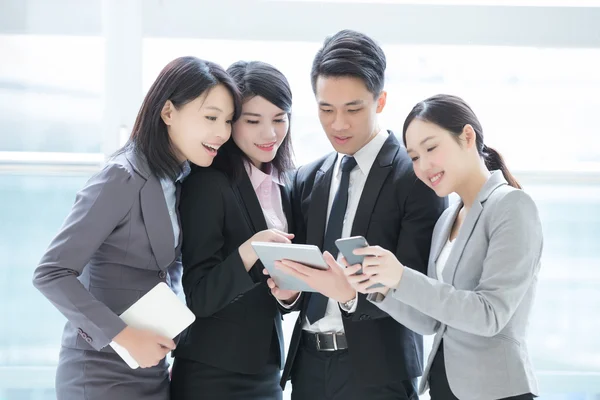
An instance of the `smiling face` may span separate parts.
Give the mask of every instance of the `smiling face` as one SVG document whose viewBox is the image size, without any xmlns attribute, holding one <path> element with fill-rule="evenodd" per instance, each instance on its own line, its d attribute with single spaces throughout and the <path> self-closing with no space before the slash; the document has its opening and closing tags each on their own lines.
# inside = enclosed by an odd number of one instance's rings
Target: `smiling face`
<svg viewBox="0 0 600 400">
<path fill-rule="evenodd" d="M 372 139 L 378 132 L 377 114 L 383 110 L 386 100 L 386 93 L 382 92 L 376 99 L 361 79 L 353 77 L 334 77 L 318 76 L 315 93 L 319 109 L 319 118 L 322 126 L 329 140 L 336 151 L 343 154 L 353 155 Z"/>
<path fill-rule="evenodd" d="M 232 137 L 235 143 L 257 168 L 261 169 L 264 163 L 270 163 L 274 159 L 281 144 L 287 136 L 289 129 L 289 118 L 286 112 L 260 96 L 254 96 L 243 104 L 242 109 L 241 117 L 234 125 Z"/>
<path fill-rule="evenodd" d="M 232 95 L 224 85 L 219 84 L 195 99 L 176 109 L 171 102 L 167 101 L 163 108 L 161 116 L 167 127 L 169 136 L 180 163 L 189 160 L 197 165 L 205 167 L 211 165 L 219 147 L 227 141 L 231 135 L 232 119 L 234 112 L 234 104 Z"/>
<path fill-rule="evenodd" d="M 415 118 L 406 129 L 406 145 L 408 153 L 413 162 L 413 166 L 416 176 L 435 191 L 438 196 L 443 197 L 459 190 L 468 181 L 468 177 L 472 174 L 474 164 L 477 160 L 477 155 L 475 147 L 475 133 L 470 125 L 466 125 L 461 135 L 457 136 L 435 124 Z"/>
</svg>

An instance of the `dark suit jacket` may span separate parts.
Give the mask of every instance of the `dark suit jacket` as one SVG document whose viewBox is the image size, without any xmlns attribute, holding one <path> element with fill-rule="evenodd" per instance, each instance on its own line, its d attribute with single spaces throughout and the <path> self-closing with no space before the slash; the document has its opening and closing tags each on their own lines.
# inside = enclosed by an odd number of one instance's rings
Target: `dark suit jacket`
<svg viewBox="0 0 600 400">
<path fill-rule="evenodd" d="M 363 190 L 351 231 L 352 236 L 363 235 L 371 245 L 378 245 L 394 252 L 402 264 L 426 274 L 432 232 L 437 220 L 447 205 L 447 199 L 439 197 L 415 176 L 410 158 L 391 131 L 371 169 Z M 353 368 L 358 382 L 371 385 L 421 376 L 423 363 L 422 337 L 398 323 L 387 314 L 368 301 L 364 295 L 359 294 L 356 312 L 349 314 L 343 313 L 343 321 Z M 335 161 L 338 154 L 334 153 L 298 169 L 292 188 L 292 206 L 296 227 L 296 241 L 322 247 L 326 223 L 329 192 Z M 293 372 L 293 363 L 300 341 L 301 331 L 310 294 L 303 294 L 299 307 L 301 313 L 295 328 L 282 378 L 282 387 Z"/>
<path fill-rule="evenodd" d="M 183 184 L 180 206 L 184 242 L 182 248 L 183 276 L 183 286 L 188 306 L 198 318 L 183 334 L 174 356 L 197 361 L 229 371 L 250 374 L 260 372 L 268 362 L 274 332 L 276 332 L 281 367 L 283 363 L 283 338 L 281 324 L 281 308 L 267 286 L 262 264 L 258 261 L 248 273 L 245 269 L 238 251 L 239 246 L 256 233 L 267 228 L 262 209 L 246 172 L 236 184 L 223 173 L 213 168 L 195 167 Z M 282 201 L 290 232 L 293 227 L 289 192 L 282 187 Z"/>
</svg>

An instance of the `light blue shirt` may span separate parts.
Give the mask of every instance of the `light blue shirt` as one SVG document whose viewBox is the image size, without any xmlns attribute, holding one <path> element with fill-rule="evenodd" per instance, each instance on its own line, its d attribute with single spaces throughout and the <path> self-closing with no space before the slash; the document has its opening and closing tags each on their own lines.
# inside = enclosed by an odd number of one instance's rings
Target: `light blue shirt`
<svg viewBox="0 0 600 400">
<path fill-rule="evenodd" d="M 187 161 L 182 165 L 182 173 L 177 177 L 176 181 L 173 181 L 165 178 L 160 180 L 164 194 L 174 234 L 174 247 L 176 248 L 178 244 L 180 235 L 180 227 L 178 222 L 178 213 L 175 205 L 177 205 L 175 182 L 182 182 L 189 174 L 191 169 L 189 163 Z"/>
</svg>

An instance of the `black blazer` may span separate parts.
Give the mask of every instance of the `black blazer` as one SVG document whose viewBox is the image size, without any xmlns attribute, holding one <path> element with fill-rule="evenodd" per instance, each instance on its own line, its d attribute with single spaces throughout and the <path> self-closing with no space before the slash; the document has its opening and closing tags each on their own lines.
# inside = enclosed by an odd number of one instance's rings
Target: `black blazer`
<svg viewBox="0 0 600 400">
<path fill-rule="evenodd" d="M 432 233 L 437 220 L 447 206 L 447 199 L 439 197 L 415 176 L 410 158 L 391 131 L 371 169 L 363 190 L 351 231 L 351 236 L 362 235 L 372 245 L 378 245 L 393 252 L 404 265 L 426 274 Z M 349 348 L 349 353 L 357 382 L 372 385 L 413 378 L 422 375 L 423 361 L 422 337 L 406 328 L 367 300 L 365 295 L 359 294 L 356 312 L 349 314 L 342 312 L 344 326 Z M 294 215 L 297 242 L 323 246 L 331 179 L 337 154 L 333 153 L 301 168 L 297 171 L 292 188 L 292 207 Z M 300 316 L 294 330 L 282 379 L 282 387 L 290 377 L 299 343 L 310 293 L 305 293 L 299 302 Z"/>
<path fill-rule="evenodd" d="M 233 183 L 224 173 L 212 168 L 194 167 L 192 172 L 183 183 L 180 204 L 183 240 L 182 250 L 183 276 L 182 282 L 187 304 L 196 316 L 195 322 L 183 333 L 174 356 L 193 360 L 234 372 L 250 374 L 261 372 L 269 358 L 274 331 L 277 336 L 280 368 L 283 364 L 282 308 L 271 294 L 262 271 L 263 267 L 259 260 L 248 273 L 244 267 L 238 251 L 239 246 L 257 232 L 267 229 L 262 209 L 246 172 L 238 183 Z M 282 188 L 282 202 L 291 232 L 293 225 L 289 192 Z"/>
</svg>

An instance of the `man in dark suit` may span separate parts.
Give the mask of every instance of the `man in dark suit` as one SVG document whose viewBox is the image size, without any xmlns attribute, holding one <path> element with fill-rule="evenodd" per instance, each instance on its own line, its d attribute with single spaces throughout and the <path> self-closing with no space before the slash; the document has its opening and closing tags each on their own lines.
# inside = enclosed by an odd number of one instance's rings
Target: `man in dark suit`
<svg viewBox="0 0 600 400">
<path fill-rule="evenodd" d="M 382 49 L 370 38 L 358 32 L 344 30 L 326 39 L 314 60 L 311 74 L 313 90 L 318 104 L 320 121 L 335 152 L 298 170 L 293 185 L 292 204 L 296 229 L 296 242 L 316 245 L 337 258 L 335 240 L 341 237 L 364 236 L 369 243 L 393 251 L 403 264 L 421 272 L 426 272 L 432 232 L 438 218 L 447 205 L 447 199 L 439 198 L 414 175 L 411 160 L 393 133 L 380 128 L 378 118 L 386 103 L 386 93 L 383 89 L 386 60 Z M 291 378 L 293 400 L 345 399 L 417 399 L 416 378 L 422 374 L 423 354 L 421 337 L 398 323 L 359 294 L 348 284 L 341 270 L 320 271 L 287 261 L 277 266 L 303 280 L 319 293 L 303 293 L 292 307 L 300 310 L 282 379 L 282 386 Z M 275 294 L 278 290 L 271 279 L 269 284 Z"/>
</svg>

